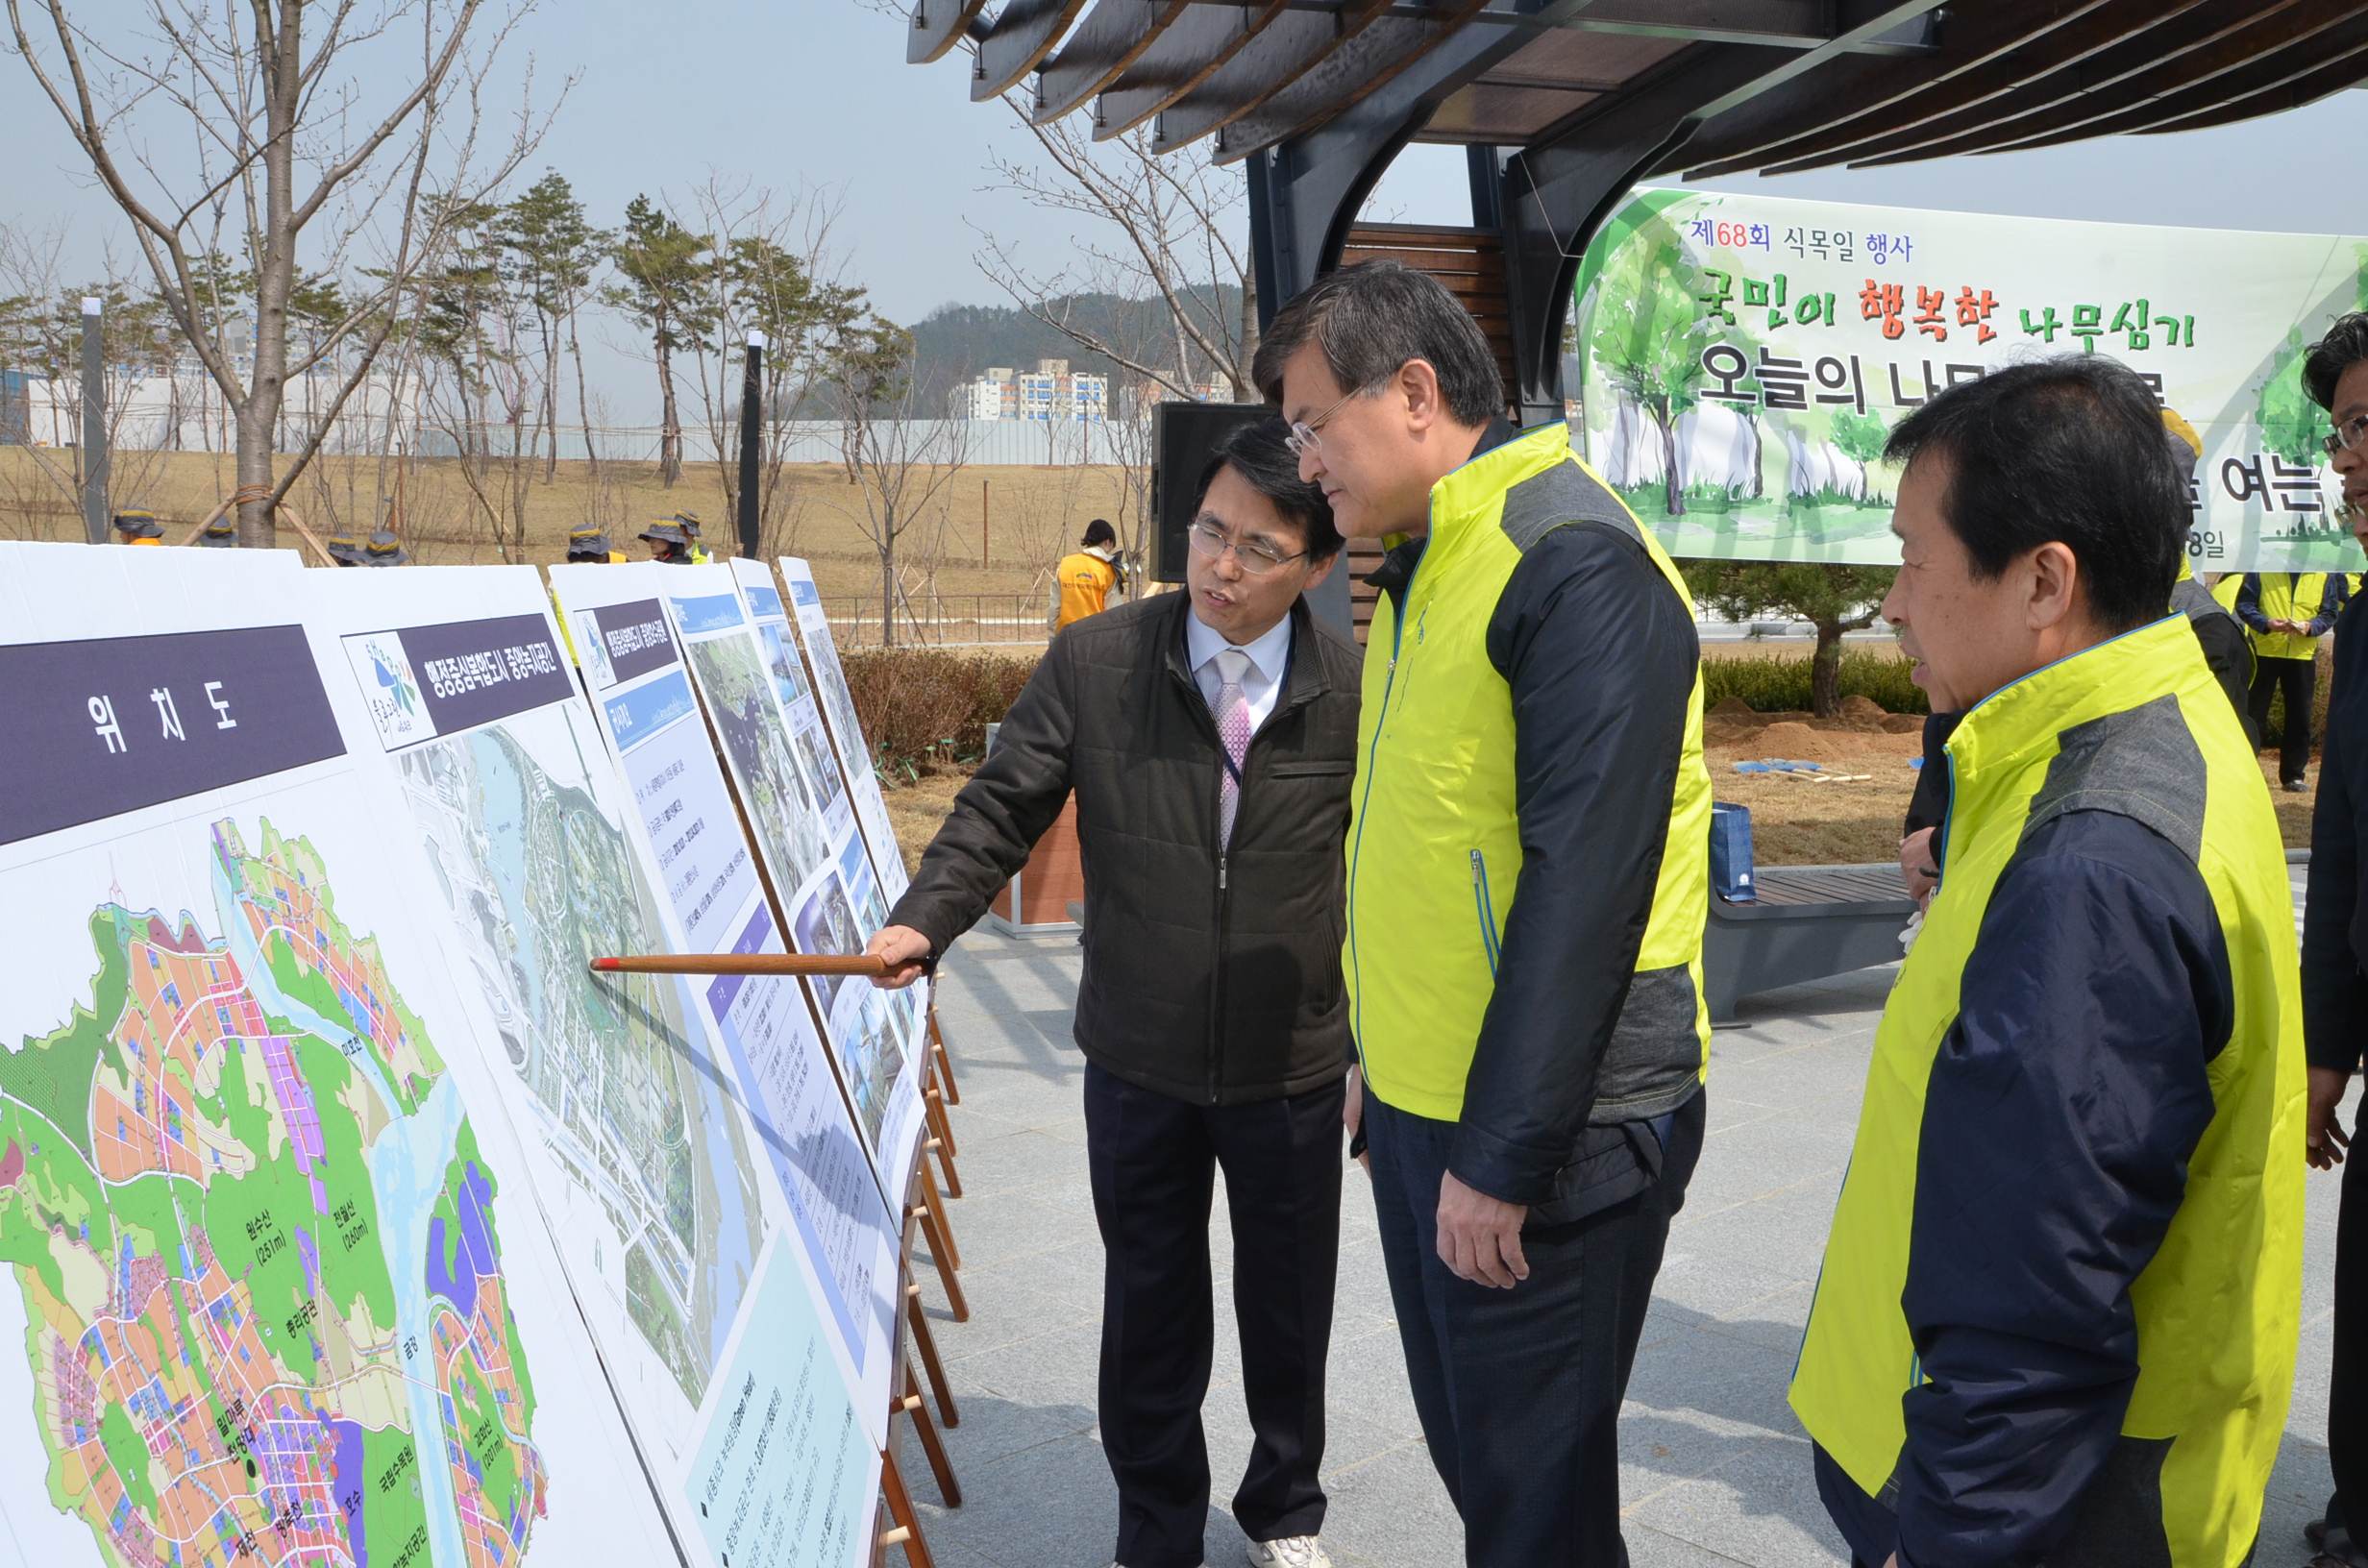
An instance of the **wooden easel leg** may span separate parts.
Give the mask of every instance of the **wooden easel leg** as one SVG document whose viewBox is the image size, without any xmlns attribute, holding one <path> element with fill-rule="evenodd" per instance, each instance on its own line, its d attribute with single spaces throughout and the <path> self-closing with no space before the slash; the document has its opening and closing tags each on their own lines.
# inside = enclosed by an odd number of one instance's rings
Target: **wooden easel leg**
<svg viewBox="0 0 2368 1568">
<path fill-rule="evenodd" d="M 907 1206 L 909 1214 L 918 1220 L 937 1265 L 936 1272 L 945 1290 L 955 1321 L 967 1322 L 970 1314 L 955 1270 L 947 1261 L 949 1254 L 938 1219 L 926 1202 Z"/>
<path fill-rule="evenodd" d="M 928 1125 L 932 1133 L 942 1141 L 941 1164 L 946 1156 L 958 1154 L 953 1138 L 944 1099 L 936 1087 L 925 1088 L 925 1105 Z"/>
<path fill-rule="evenodd" d="M 960 1198 L 963 1194 L 963 1189 L 950 1151 L 941 1138 L 932 1137 L 925 1139 L 923 1146 L 925 1152 L 935 1152 L 947 1181 L 947 1193 L 950 1198 Z"/>
<path fill-rule="evenodd" d="M 949 1430 L 959 1426 L 959 1415 L 950 1394 L 950 1386 L 920 1295 L 918 1284 L 904 1285 L 907 1315 L 914 1341 L 936 1396 L 942 1425 Z"/>
<path fill-rule="evenodd" d="M 946 1046 L 936 1009 L 932 1003 L 927 1016 L 927 1031 L 932 1052 L 948 1104 L 958 1105 L 960 1101 L 958 1087 L 954 1078 L 950 1056 Z"/>
<path fill-rule="evenodd" d="M 953 1509 L 962 1506 L 962 1494 L 917 1381 L 908 1365 L 905 1370 L 905 1393 L 892 1400 L 891 1418 L 900 1413 L 909 1416 L 923 1447 L 946 1507 Z"/>
<path fill-rule="evenodd" d="M 933 1558 L 927 1547 L 916 1513 L 903 1482 L 893 1453 L 884 1454 L 881 1483 L 895 1527 L 879 1535 L 878 1544 L 883 1548 L 889 1545 L 902 1545 L 910 1568 L 935 1568 Z"/>
<path fill-rule="evenodd" d="M 959 1250 L 951 1235 L 950 1221 L 934 1180 L 925 1160 L 918 1164 L 918 1177 L 921 1184 L 927 1213 L 935 1220 L 936 1234 L 932 1240 L 933 1251 L 943 1264 L 957 1272 L 962 1266 Z M 943 1252 L 935 1251 L 942 1241 Z"/>
</svg>

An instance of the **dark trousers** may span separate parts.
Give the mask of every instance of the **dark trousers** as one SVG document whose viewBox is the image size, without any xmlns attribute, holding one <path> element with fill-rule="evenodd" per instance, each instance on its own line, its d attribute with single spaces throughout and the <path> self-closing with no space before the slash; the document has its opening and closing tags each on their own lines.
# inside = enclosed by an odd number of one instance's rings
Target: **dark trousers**
<svg viewBox="0 0 2368 1568">
<path fill-rule="evenodd" d="M 1619 1568 L 1628 1560 L 1620 1532 L 1616 1422 L 1671 1218 L 1679 1210 L 1702 1143 L 1705 1100 L 1699 1093 L 1670 1119 L 1657 1180 L 1636 1195 L 1569 1224 L 1525 1227 L 1520 1240 L 1531 1276 L 1507 1291 L 1456 1278 L 1436 1253 L 1436 1210 L 1456 1126 L 1393 1109 L 1367 1092 L 1364 1102 L 1378 1227 L 1414 1398 L 1432 1459 L 1465 1524 L 1467 1562 L 1474 1568 Z"/>
<path fill-rule="evenodd" d="M 1211 1485 L 1201 1415 L 1211 1366 L 1214 1328 L 1209 1232 L 1215 1168 L 1223 1167 L 1233 1240 L 1233 1297 L 1254 1447 L 1231 1509 L 1246 1535 L 1258 1541 L 1320 1533 L 1326 1501 L 1318 1479 L 1324 1439 L 1323 1382 L 1337 1272 L 1343 1154 L 1343 1083 L 1284 1099 L 1227 1107 L 1197 1106 L 1140 1088 L 1088 1063 L 1085 1106 L 1093 1195 L 1106 1257 L 1098 1408 L 1103 1447 L 1121 1496 L 1115 1560 L 1128 1568 L 1194 1568 L 1200 1563 Z"/>
<path fill-rule="evenodd" d="M 2368 1520 L 2368 1145 L 2357 1140 L 2360 1129 L 2368 1124 L 2368 1114 L 2356 1118 L 2354 1152 L 2344 1164 L 2336 1244 L 2328 1440 L 2336 1493 L 2329 1510 L 2331 1525 L 2357 1518 Z M 2352 1549 L 2361 1556 L 2363 1543 L 2356 1532 Z"/>
<path fill-rule="evenodd" d="M 2310 730 L 2317 667 L 2315 658 L 2258 657 L 2250 689 L 2249 709 L 2257 734 L 2264 732 L 2273 693 L 2282 690 L 2284 700 L 2284 720 L 2281 748 L 2281 782 L 2298 782 L 2305 779 L 2310 749 Z"/>
</svg>

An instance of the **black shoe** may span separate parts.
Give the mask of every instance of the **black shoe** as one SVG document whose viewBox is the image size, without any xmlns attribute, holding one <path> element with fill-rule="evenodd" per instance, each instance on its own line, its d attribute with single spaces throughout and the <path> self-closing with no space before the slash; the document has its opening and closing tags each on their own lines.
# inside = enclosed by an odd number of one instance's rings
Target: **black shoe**
<svg viewBox="0 0 2368 1568">
<path fill-rule="evenodd" d="M 2312 1560 L 2312 1568 L 2366 1568 L 2361 1552 L 2346 1529 L 2339 1525 L 2328 1530 L 2323 1520 L 2316 1522 L 2321 1528 L 2321 1538 L 2313 1543 L 2318 1554 Z"/>
<path fill-rule="evenodd" d="M 2303 1533 L 2306 1544 L 2315 1551 L 2323 1550 L 2327 1531 L 2327 1520 L 2323 1517 L 2308 1521 L 2304 1527 Z"/>
<path fill-rule="evenodd" d="M 2283 782 L 2283 789 L 2290 793 L 2306 793 L 2308 786 L 2305 780 L 2288 780 Z"/>
</svg>

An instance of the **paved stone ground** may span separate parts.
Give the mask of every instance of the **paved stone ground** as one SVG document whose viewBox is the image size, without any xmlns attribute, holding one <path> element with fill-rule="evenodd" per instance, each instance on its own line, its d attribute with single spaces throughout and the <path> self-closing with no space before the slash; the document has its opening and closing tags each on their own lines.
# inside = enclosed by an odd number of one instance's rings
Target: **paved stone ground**
<svg viewBox="0 0 2368 1568">
<path fill-rule="evenodd" d="M 1742 1563 L 1770 1568 L 1847 1562 L 1812 1482 L 1807 1440 L 1784 1399 L 1856 1122 L 1871 1039 L 1893 971 L 1884 968 L 1761 995 L 1714 1039 L 1707 1148 L 1670 1240 L 1621 1424 L 1625 1536 L 1639 1568 Z M 1088 1187 L 1081 1105 L 1082 1059 L 1069 1039 L 1080 958 L 1072 943 L 974 934 L 960 942 L 945 968 L 939 1002 L 964 1098 L 953 1114 L 967 1195 L 950 1206 L 973 1318 L 954 1325 L 925 1264 L 920 1272 L 962 1416 L 948 1441 L 966 1505 L 942 1510 L 918 1445 L 906 1436 L 900 1462 L 922 1507 L 930 1546 L 943 1568 L 1100 1568 L 1112 1558 L 1117 1497 L 1098 1443 L 1095 1405 L 1101 1259 Z M 1409 1396 L 1367 1188 L 1354 1169 L 1345 1183 L 1342 1264 L 1330 1369 L 1326 1545 L 1339 1563 L 1446 1568 L 1462 1563 L 1462 1529 L 1430 1464 Z M 2258 1568 L 2304 1562 L 2300 1530 L 2329 1490 L 2324 1432 L 2335 1180 L 2311 1180 L 2302 1363 L 2287 1437 L 2264 1519 Z M 1226 1303 L 1229 1241 L 1221 1218 L 1213 1228 L 1221 1328 L 1206 1417 L 1216 1493 L 1205 1548 L 1210 1564 L 1241 1564 L 1244 1539 L 1225 1507 L 1249 1442 Z"/>
</svg>

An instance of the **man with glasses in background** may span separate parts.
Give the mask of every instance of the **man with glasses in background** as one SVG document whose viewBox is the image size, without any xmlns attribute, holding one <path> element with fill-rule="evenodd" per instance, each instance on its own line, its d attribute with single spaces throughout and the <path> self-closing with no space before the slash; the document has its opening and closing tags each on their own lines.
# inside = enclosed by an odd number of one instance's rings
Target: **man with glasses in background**
<svg viewBox="0 0 2368 1568">
<path fill-rule="evenodd" d="M 1233 1240 L 1232 1289 L 1253 1447 L 1232 1507 L 1254 1568 L 1328 1568 L 1320 1544 L 1323 1382 L 1337 1267 L 1347 1022 L 1340 962 L 1343 853 L 1357 725 L 1361 649 L 1312 618 L 1301 597 L 1334 571 L 1342 542 L 1320 492 L 1300 480 L 1281 420 L 1241 425 L 1221 441 L 1199 479 L 1184 593 L 1153 596 L 1082 620 L 1057 633 L 870 950 L 894 967 L 877 984 L 906 986 L 976 921 L 1073 793 L 1084 884 L 1084 963 L 1073 1030 L 1083 1056 L 1088 1165 L 1106 1259 L 1098 1399 L 1101 1442 L 1120 1492 L 1116 1561 L 1127 1568 L 1198 1568 L 1211 1486 L 1200 1411 L 1210 1374 L 1214 1329 L 1208 1230 L 1215 1168 L 1223 1168 Z"/>
</svg>

